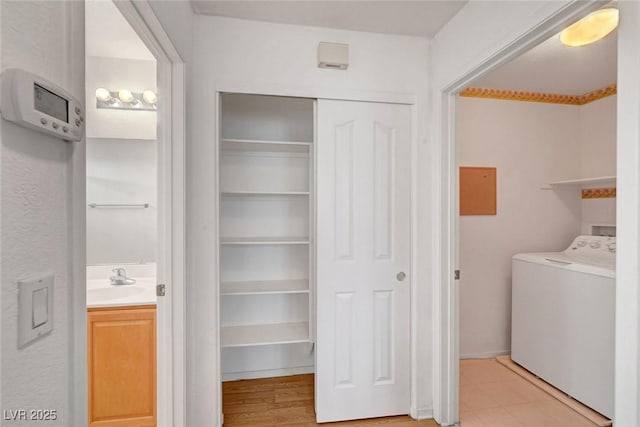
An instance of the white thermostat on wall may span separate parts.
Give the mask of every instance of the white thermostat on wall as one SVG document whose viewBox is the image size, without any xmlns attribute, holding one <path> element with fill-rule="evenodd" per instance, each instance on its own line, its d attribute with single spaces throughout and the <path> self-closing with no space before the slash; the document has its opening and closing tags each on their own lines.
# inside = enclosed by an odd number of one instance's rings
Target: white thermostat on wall
<svg viewBox="0 0 640 427">
<path fill-rule="evenodd" d="M 39 76 L 21 69 L 5 69 L 1 75 L 1 89 L 0 102 L 2 118 L 28 128 L 68 141 L 79 141 L 83 138 L 85 116 L 82 104 L 68 92 L 57 85 Z"/>
</svg>

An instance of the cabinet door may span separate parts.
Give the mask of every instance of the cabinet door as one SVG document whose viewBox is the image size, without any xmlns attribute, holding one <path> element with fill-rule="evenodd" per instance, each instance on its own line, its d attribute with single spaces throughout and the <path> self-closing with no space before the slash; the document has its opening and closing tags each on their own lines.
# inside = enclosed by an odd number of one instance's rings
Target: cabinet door
<svg viewBox="0 0 640 427">
<path fill-rule="evenodd" d="M 317 240 L 317 353 L 316 405 L 317 421 L 324 422 L 405 414 L 409 413 L 410 319 L 410 171 L 411 111 L 409 106 L 358 102 L 320 100 L 318 105 L 317 190 L 318 199 Z"/>
<path fill-rule="evenodd" d="M 88 314 L 88 330 L 89 426 L 148 427 L 156 427 L 156 311 L 154 306 L 143 308 L 109 309 L 90 310 Z"/>
</svg>

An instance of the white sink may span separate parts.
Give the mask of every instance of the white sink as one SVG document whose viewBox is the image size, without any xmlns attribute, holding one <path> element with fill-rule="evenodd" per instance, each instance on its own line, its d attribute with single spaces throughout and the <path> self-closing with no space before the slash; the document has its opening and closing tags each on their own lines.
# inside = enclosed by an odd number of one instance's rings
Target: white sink
<svg viewBox="0 0 640 427">
<path fill-rule="evenodd" d="M 107 288 L 87 289 L 87 300 L 111 300 L 124 298 L 133 296 L 141 293 L 144 291 L 142 288 L 129 285 L 124 285 L 120 286 L 114 286 Z"/>
</svg>

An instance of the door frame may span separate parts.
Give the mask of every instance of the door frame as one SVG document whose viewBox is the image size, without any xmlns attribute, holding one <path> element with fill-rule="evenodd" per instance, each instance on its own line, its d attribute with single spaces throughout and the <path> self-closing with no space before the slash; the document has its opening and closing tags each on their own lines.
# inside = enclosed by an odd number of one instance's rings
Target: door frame
<svg viewBox="0 0 640 427">
<path fill-rule="evenodd" d="M 157 425 L 181 427 L 186 426 L 185 401 L 186 377 L 185 306 L 185 192 L 185 87 L 186 82 L 185 65 L 147 0 L 114 0 L 114 4 L 156 58 L 158 78 L 157 85 L 160 94 L 165 102 L 158 106 L 158 122 L 162 123 L 158 135 L 158 177 L 159 199 L 164 202 L 159 211 L 158 223 L 160 252 L 158 256 L 164 266 L 162 271 L 158 271 L 157 282 L 166 284 L 166 296 L 157 298 Z M 86 393 L 76 392 L 74 396 L 75 408 L 85 408 L 74 412 L 74 425 L 85 425 L 87 418 L 86 409 Z M 86 320 L 83 325 L 74 326 L 82 333 L 75 333 L 76 355 L 86 360 Z M 86 390 L 87 376 L 86 363 L 77 363 L 74 368 L 75 386 L 76 390 Z M 77 240 L 86 238 L 85 224 L 75 224 Z M 79 268 L 85 268 L 85 254 L 75 252 L 74 258 Z M 79 289 L 83 302 L 81 306 L 76 302 L 76 309 L 86 312 L 85 289 Z M 84 185 L 79 186 L 83 193 L 77 195 L 78 205 L 85 209 Z M 74 174 L 74 180 L 86 180 L 84 169 L 82 177 Z M 77 319 L 87 318 L 78 314 Z"/>
<path fill-rule="evenodd" d="M 412 157 L 410 163 L 410 250 L 410 305 L 411 309 L 410 320 L 410 398 L 408 412 L 413 419 L 431 418 L 432 414 L 419 410 L 418 403 L 418 335 L 418 281 L 417 266 L 419 262 L 417 248 L 418 213 L 417 192 L 418 187 L 417 174 L 418 160 L 416 154 L 418 150 L 418 97 L 416 93 L 382 92 L 316 87 L 287 86 L 265 83 L 256 84 L 227 81 L 215 81 L 215 110 L 215 171 L 219 170 L 220 128 L 220 101 L 222 93 L 232 93 L 306 98 L 318 100 L 322 99 L 410 105 L 411 111 L 411 141 L 410 152 Z M 215 381 L 217 393 L 214 404 L 219 426 L 223 425 L 222 397 L 220 327 L 220 282 L 218 261 L 220 208 L 219 203 L 219 182 L 216 178 L 214 199 L 216 224 L 216 249 L 215 266 L 217 272 L 213 290 L 216 310 L 215 323 L 209 326 L 216 331 L 214 352 L 217 356 Z M 317 106 L 314 110 L 314 126 L 317 122 Z M 314 211 L 313 222 L 318 222 Z M 317 134 L 316 128 L 313 135 Z"/>
<path fill-rule="evenodd" d="M 479 57 L 468 67 L 469 71 L 453 82 L 441 87 L 434 87 L 433 104 L 434 139 L 438 153 L 433 166 L 439 169 L 433 197 L 434 207 L 434 237 L 438 242 L 432 258 L 434 269 L 433 294 L 434 298 L 434 350 L 434 380 L 433 385 L 434 407 L 434 418 L 444 426 L 459 425 L 459 322 L 460 316 L 458 283 L 454 278 L 454 271 L 459 268 L 458 250 L 459 246 L 458 207 L 458 168 L 455 126 L 457 94 L 474 80 L 524 53 L 560 31 L 568 25 L 591 11 L 601 8 L 606 3 L 598 0 L 589 0 L 585 2 L 572 2 L 556 11 L 524 34 L 509 41 L 506 46 L 487 57 Z"/>
</svg>

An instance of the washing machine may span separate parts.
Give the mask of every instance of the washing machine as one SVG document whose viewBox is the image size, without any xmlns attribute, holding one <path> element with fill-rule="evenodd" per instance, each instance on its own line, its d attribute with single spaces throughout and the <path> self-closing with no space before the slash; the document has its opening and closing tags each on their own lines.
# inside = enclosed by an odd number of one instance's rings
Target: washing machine
<svg viewBox="0 0 640 427">
<path fill-rule="evenodd" d="M 577 237 L 564 252 L 526 253 L 514 255 L 512 262 L 512 360 L 565 393 L 609 418 L 613 418 L 614 398 L 614 340 L 616 237 L 592 236 L 585 235 Z"/>
</svg>

